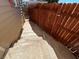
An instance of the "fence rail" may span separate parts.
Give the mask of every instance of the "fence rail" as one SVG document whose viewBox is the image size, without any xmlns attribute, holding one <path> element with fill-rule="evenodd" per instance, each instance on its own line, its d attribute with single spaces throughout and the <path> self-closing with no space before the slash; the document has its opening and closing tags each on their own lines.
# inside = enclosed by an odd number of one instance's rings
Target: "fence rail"
<svg viewBox="0 0 79 59">
<path fill-rule="evenodd" d="M 56 38 L 56 40 L 60 41 L 62 43 L 70 49 L 68 50 L 70 50 L 75 54 L 79 56 L 79 4 L 74 3 L 72 4 L 68 3 L 70 4 L 64 4 L 60 3 L 60 4 L 55 3 L 52 3 L 48 4 L 39 4 L 32 6 L 27 9 L 29 9 L 28 13 L 29 11 L 30 19 L 36 23 L 43 29 L 51 35 Z"/>
</svg>

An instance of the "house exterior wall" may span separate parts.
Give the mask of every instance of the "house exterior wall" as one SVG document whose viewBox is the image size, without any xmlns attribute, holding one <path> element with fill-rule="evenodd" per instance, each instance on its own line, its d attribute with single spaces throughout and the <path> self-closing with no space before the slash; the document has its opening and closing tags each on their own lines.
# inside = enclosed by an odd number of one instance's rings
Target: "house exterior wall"
<svg viewBox="0 0 79 59">
<path fill-rule="evenodd" d="M 8 0 L 0 0 L 0 58 L 1 58 L 6 49 L 10 46 L 10 44 L 16 40 L 19 36 L 22 26 L 22 22 L 21 17 L 19 11 L 12 6 L 11 5 L 9 2 L 11 1 Z"/>
</svg>

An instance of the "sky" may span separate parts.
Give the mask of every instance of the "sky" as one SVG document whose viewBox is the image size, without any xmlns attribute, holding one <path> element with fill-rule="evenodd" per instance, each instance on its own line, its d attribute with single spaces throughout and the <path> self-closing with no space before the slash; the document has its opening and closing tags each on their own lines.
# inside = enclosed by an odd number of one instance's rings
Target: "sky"
<svg viewBox="0 0 79 59">
<path fill-rule="evenodd" d="M 62 3 L 60 2 L 65 3 L 79 3 L 79 0 L 59 0 L 59 3 Z"/>
<path fill-rule="evenodd" d="M 25 1 L 30 1 L 28 0 L 22 0 Z"/>
<path fill-rule="evenodd" d="M 60 2 L 65 3 L 79 3 L 79 0 L 59 0 L 59 3 L 62 3 Z M 30 1 L 28 0 L 22 0 L 25 1 Z"/>
</svg>

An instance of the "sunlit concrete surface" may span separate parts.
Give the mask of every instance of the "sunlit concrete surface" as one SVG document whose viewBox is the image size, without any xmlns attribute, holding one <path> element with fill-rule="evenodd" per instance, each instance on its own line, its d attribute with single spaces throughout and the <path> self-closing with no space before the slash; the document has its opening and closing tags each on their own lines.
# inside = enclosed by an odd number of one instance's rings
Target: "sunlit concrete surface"
<svg viewBox="0 0 79 59">
<path fill-rule="evenodd" d="M 23 27 L 23 31 L 21 37 L 14 45 L 14 46 L 9 49 L 4 59 L 76 59 L 74 55 L 73 54 L 72 55 L 70 51 L 61 44 L 58 42 L 53 39 L 55 38 L 53 38 L 47 34 L 37 26 L 37 25 L 30 21 L 30 23 L 28 19 L 27 20 L 26 18 L 25 23 Z"/>
</svg>

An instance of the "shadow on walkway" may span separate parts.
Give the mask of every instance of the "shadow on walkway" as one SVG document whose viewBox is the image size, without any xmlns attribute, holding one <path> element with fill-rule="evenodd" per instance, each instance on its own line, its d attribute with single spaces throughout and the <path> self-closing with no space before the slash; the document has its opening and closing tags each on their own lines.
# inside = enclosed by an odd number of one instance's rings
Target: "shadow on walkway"
<svg viewBox="0 0 79 59">
<path fill-rule="evenodd" d="M 64 46 L 59 42 L 58 42 L 52 37 L 44 31 L 36 24 L 35 24 L 31 21 L 29 21 L 33 31 L 40 37 L 41 37 L 46 41 L 47 41 L 49 45 L 53 48 L 58 58 L 59 59 L 76 59 L 74 55 Z"/>
</svg>

